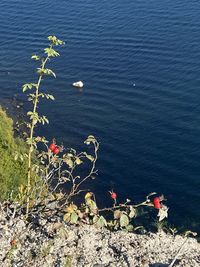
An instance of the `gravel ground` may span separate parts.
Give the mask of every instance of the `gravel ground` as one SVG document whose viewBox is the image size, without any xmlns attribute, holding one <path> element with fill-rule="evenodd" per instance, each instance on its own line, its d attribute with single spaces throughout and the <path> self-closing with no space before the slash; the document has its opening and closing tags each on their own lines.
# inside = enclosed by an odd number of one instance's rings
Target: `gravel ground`
<svg viewBox="0 0 200 267">
<path fill-rule="evenodd" d="M 111 232 L 106 229 L 98 229 L 93 226 L 86 225 L 80 226 L 70 226 L 60 221 L 58 217 L 45 219 L 36 217 L 26 224 L 22 218 L 18 217 L 8 221 L 2 211 L 0 217 L 0 266 L 25 267 L 81 267 L 148 267 L 168 266 L 171 262 L 184 242 L 186 242 L 174 265 L 175 266 L 195 267 L 200 265 L 200 245 L 195 239 L 191 238 L 186 239 L 178 235 L 174 236 L 166 234 L 162 232 L 156 234 L 150 233 L 142 235 L 121 231 Z"/>
</svg>

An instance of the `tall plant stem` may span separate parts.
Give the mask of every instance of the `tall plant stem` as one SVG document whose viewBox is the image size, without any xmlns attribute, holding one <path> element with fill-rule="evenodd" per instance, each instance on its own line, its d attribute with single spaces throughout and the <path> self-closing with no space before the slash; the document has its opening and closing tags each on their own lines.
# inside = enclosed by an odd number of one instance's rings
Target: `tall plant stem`
<svg viewBox="0 0 200 267">
<path fill-rule="evenodd" d="M 32 156 L 34 147 L 33 144 L 33 139 L 35 124 L 36 124 L 34 119 L 32 119 L 30 129 L 30 134 L 29 138 L 31 141 L 30 148 L 29 146 L 28 161 L 28 167 L 27 184 L 27 200 L 26 213 L 26 217 L 28 217 L 30 202 L 30 195 L 32 170 Z M 33 109 L 33 113 L 35 113 L 37 109 L 37 107 L 39 96 L 39 90 L 41 83 L 43 75 L 41 74 L 40 73 L 36 87 L 35 95 L 35 99 Z M 41 69 L 43 70 L 49 58 L 50 57 L 46 57 L 44 61 L 42 62 Z"/>
</svg>

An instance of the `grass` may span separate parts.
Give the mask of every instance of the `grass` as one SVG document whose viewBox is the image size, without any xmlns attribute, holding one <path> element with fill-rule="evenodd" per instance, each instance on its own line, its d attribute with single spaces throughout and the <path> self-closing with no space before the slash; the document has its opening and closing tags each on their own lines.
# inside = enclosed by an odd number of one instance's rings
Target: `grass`
<svg viewBox="0 0 200 267">
<path fill-rule="evenodd" d="M 22 155 L 26 152 L 26 144 L 22 139 L 18 138 L 14 138 L 13 120 L 7 116 L 6 112 L 0 107 L 0 200 L 6 199 L 11 192 L 17 193 L 17 190 L 20 185 L 26 183 L 27 171 L 27 161 L 25 160 L 22 161 L 19 156 L 15 161 L 15 154 Z"/>
</svg>

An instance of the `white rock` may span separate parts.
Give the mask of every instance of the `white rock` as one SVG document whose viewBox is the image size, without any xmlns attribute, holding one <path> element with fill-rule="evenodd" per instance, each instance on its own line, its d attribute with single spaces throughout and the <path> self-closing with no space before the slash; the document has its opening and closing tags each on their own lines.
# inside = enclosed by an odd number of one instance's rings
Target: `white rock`
<svg viewBox="0 0 200 267">
<path fill-rule="evenodd" d="M 77 81 L 79 82 L 74 82 L 72 85 L 75 87 L 82 88 L 84 84 L 83 83 L 82 81 Z"/>
</svg>

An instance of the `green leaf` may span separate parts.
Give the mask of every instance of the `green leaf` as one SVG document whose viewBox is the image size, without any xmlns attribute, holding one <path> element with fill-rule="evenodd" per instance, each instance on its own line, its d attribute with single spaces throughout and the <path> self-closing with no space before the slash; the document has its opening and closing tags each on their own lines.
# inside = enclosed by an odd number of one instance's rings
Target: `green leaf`
<svg viewBox="0 0 200 267">
<path fill-rule="evenodd" d="M 98 227 L 103 228 L 101 227 L 107 226 L 107 222 L 105 218 L 102 216 L 100 216 L 100 217 L 96 223 Z"/>
<path fill-rule="evenodd" d="M 17 151 L 15 151 L 14 158 L 15 161 L 17 161 L 19 155 Z"/>
<path fill-rule="evenodd" d="M 75 161 L 77 165 L 79 165 L 83 163 L 80 158 L 76 157 L 76 160 Z"/>
<path fill-rule="evenodd" d="M 132 218 L 136 217 L 136 211 L 131 205 L 130 210 L 129 217 Z"/>
<path fill-rule="evenodd" d="M 70 221 L 72 224 L 76 224 L 78 220 L 78 216 L 77 213 L 73 212 L 71 215 L 71 217 Z"/>
<path fill-rule="evenodd" d="M 58 46 L 56 45 L 61 45 L 66 44 L 61 40 L 57 39 L 57 37 L 55 36 L 48 36 L 48 40 L 51 41 L 52 44 Z"/>
<path fill-rule="evenodd" d="M 97 210 L 97 206 L 95 202 L 96 201 L 94 201 L 90 198 L 86 198 L 85 200 L 86 202 L 86 206 L 87 204 L 89 208 L 91 213 L 96 214 L 98 209 Z"/>
<path fill-rule="evenodd" d="M 27 116 L 32 116 L 33 112 L 32 111 L 28 111 L 30 112 L 27 112 Z"/>
<path fill-rule="evenodd" d="M 45 116 L 43 116 L 43 119 L 45 123 L 49 124 L 49 121 L 47 117 Z"/>
<path fill-rule="evenodd" d="M 126 230 L 130 232 L 131 232 L 135 229 L 134 228 L 132 224 L 130 224 L 126 226 Z"/>
<path fill-rule="evenodd" d="M 56 79 L 56 74 L 50 69 L 46 69 L 46 73 L 49 75 L 51 75 L 55 77 Z"/>
<path fill-rule="evenodd" d="M 93 137 L 95 136 L 89 135 L 85 141 L 83 142 L 88 145 L 91 143 L 93 143 L 97 140 Z"/>
<path fill-rule="evenodd" d="M 127 215 L 123 214 L 120 218 L 120 226 L 123 227 L 124 227 L 128 226 L 129 222 L 129 219 Z"/>
<path fill-rule="evenodd" d="M 45 94 L 46 99 L 48 99 L 55 100 L 54 96 L 49 94 Z"/>
<path fill-rule="evenodd" d="M 97 222 L 99 218 L 96 214 L 93 218 L 93 222 L 94 224 L 97 223 Z"/>
<path fill-rule="evenodd" d="M 92 163 L 94 161 L 94 157 L 92 155 L 88 155 L 85 151 L 84 154 L 88 160 L 89 159 Z"/>
<path fill-rule="evenodd" d="M 63 220 L 69 222 L 70 220 L 71 213 L 70 215 L 70 213 L 66 213 L 65 215 L 64 213 Z"/>
<path fill-rule="evenodd" d="M 52 48 L 45 48 L 44 51 L 48 56 L 49 57 L 55 57 L 59 56 L 59 53 Z"/>
<path fill-rule="evenodd" d="M 23 93 L 24 92 L 28 90 L 28 89 L 32 89 L 33 85 L 32 83 L 27 83 L 23 85 L 22 88 Z"/>
<path fill-rule="evenodd" d="M 40 57 L 36 55 L 32 55 L 31 59 L 33 59 L 37 61 L 40 60 Z"/>
<path fill-rule="evenodd" d="M 72 160 L 69 158 L 67 158 L 63 161 L 70 167 L 68 168 L 73 168 L 74 165 Z"/>
</svg>

